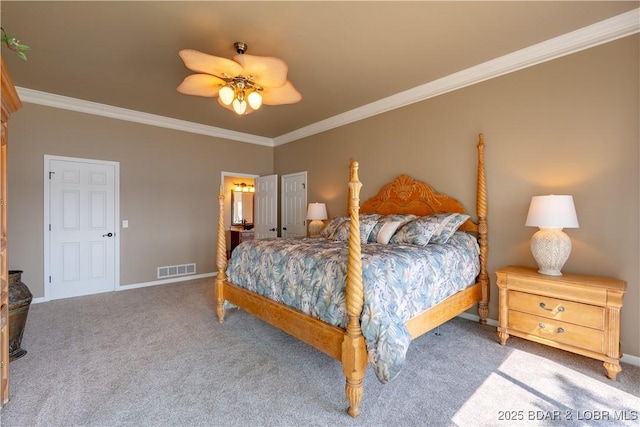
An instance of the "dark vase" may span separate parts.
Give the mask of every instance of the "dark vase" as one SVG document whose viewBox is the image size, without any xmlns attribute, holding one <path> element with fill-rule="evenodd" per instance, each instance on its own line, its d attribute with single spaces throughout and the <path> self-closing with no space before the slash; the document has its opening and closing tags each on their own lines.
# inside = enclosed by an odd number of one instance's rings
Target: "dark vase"
<svg viewBox="0 0 640 427">
<path fill-rule="evenodd" d="M 9 270 L 9 350 L 10 362 L 25 355 L 27 351 L 21 348 L 21 344 L 26 323 L 29 309 L 32 299 L 32 295 L 29 289 L 21 280 L 21 274 L 24 272 L 20 270 Z"/>
</svg>

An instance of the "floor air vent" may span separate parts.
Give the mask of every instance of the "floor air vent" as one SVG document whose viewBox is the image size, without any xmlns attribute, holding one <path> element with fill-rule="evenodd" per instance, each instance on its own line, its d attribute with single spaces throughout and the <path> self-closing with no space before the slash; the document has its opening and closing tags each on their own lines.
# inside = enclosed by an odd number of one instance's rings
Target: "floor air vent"
<svg viewBox="0 0 640 427">
<path fill-rule="evenodd" d="M 187 264 L 171 266 L 157 267 L 157 278 L 167 278 L 171 277 L 187 275 L 196 273 L 196 263 Z"/>
</svg>

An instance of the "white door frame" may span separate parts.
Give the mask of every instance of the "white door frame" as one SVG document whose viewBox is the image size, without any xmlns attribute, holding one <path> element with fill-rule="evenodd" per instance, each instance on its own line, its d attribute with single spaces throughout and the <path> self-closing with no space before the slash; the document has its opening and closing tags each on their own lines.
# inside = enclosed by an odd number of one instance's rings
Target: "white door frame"
<svg viewBox="0 0 640 427">
<path fill-rule="evenodd" d="M 254 179 L 259 177 L 260 175 L 251 174 L 225 171 L 221 171 L 221 179 L 220 184 L 224 190 L 225 180 L 226 177 L 248 178 L 252 178 Z M 231 221 L 228 223 L 225 222 L 225 230 L 229 230 L 231 226 Z M 230 200 L 230 196 L 225 193 L 225 201 Z M 219 186 L 216 195 L 216 200 L 219 195 Z M 217 211 L 218 205 L 216 201 L 216 207 L 216 213 Z M 225 208 L 225 214 L 226 212 L 226 207 Z M 217 231 L 217 224 L 216 229 Z M 226 202 L 225 205 L 226 206 Z"/>
<path fill-rule="evenodd" d="M 120 228 L 119 205 L 120 200 L 119 191 L 119 162 L 91 159 L 69 157 L 50 155 L 44 155 L 44 171 L 43 176 L 44 186 L 44 213 L 43 217 L 44 243 L 44 273 L 43 277 L 44 287 L 44 301 L 51 301 L 51 284 L 50 280 L 51 270 L 50 262 L 51 258 L 50 237 L 49 227 L 50 223 L 50 192 L 51 182 L 49 178 L 50 164 L 52 160 L 79 162 L 92 163 L 96 164 L 113 166 L 115 175 L 114 190 L 114 196 L 115 224 L 116 224 L 114 248 L 114 291 L 120 289 Z"/>
<path fill-rule="evenodd" d="M 257 178 L 261 175 L 242 173 L 223 171 L 221 171 L 221 180 L 220 184 L 224 186 L 226 176 L 227 177 L 249 178 Z"/>
</svg>

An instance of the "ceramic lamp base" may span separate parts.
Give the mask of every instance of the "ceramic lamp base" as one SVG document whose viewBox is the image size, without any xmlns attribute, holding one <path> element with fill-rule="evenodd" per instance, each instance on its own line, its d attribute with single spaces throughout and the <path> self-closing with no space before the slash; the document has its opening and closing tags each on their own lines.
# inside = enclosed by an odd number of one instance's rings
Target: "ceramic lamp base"
<svg viewBox="0 0 640 427">
<path fill-rule="evenodd" d="M 308 229 L 310 238 L 311 237 L 319 237 L 321 232 L 324 227 L 324 222 L 320 220 L 312 220 L 309 224 Z"/>
<path fill-rule="evenodd" d="M 538 272 L 545 275 L 554 276 L 562 276 L 561 270 L 570 255 L 571 249 L 571 239 L 559 228 L 540 228 L 540 230 L 533 235 L 531 241 L 531 251 L 539 267 Z"/>
</svg>

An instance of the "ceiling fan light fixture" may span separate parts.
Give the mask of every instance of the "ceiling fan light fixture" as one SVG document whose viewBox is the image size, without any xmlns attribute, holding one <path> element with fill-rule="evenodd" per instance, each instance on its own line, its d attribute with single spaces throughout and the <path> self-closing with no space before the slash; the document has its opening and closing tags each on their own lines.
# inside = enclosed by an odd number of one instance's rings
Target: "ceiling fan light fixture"
<svg viewBox="0 0 640 427">
<path fill-rule="evenodd" d="M 233 89 L 229 86 L 225 85 L 219 90 L 218 94 L 220 98 L 220 99 L 224 105 L 229 105 L 233 102 L 235 95 L 235 93 Z"/>
<path fill-rule="evenodd" d="M 301 100 L 301 95 L 287 78 L 288 67 L 280 58 L 246 55 L 247 43 L 237 42 L 234 46 L 238 54 L 232 59 L 228 59 L 206 54 L 192 49 L 184 49 L 178 52 L 186 67 L 200 74 L 187 76 L 177 90 L 183 94 L 213 97 L 217 97 L 222 106 L 235 112 L 240 115 L 249 114 L 258 109 L 264 104 L 273 105 L 293 104 Z"/>
<path fill-rule="evenodd" d="M 256 110 L 260 108 L 262 104 L 262 97 L 259 92 L 254 90 L 248 95 L 247 99 L 249 103 L 249 104 L 253 110 Z"/>
</svg>

